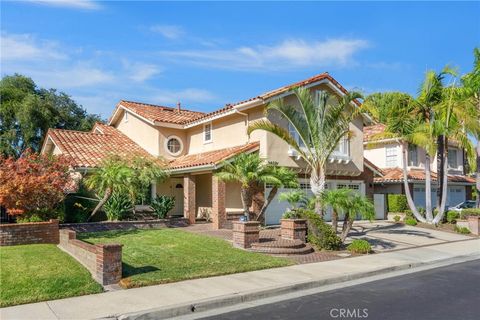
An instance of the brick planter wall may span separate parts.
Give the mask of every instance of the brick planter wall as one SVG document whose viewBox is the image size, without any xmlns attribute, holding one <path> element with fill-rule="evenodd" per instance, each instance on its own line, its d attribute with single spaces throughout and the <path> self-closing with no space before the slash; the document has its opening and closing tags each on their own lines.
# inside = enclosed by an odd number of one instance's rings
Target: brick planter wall
<svg viewBox="0 0 480 320">
<path fill-rule="evenodd" d="M 27 244 L 59 244 L 59 220 L 51 220 L 47 222 L 24 223 L 4 224 L 0 224 L 0 246 L 26 245 Z"/>
<path fill-rule="evenodd" d="M 308 220 L 302 219 L 281 219 L 281 237 L 290 240 L 294 240 L 298 239 L 305 243 L 306 237 L 306 228 L 307 230 L 306 221 Z"/>
<path fill-rule="evenodd" d="M 480 236 L 480 216 L 469 216 L 467 219 L 468 223 L 468 227 L 471 233 L 478 236 L 479 234 Z"/>
<path fill-rule="evenodd" d="M 122 245 L 118 244 L 99 244 L 93 245 L 76 239 L 76 232 L 71 230 L 63 229 L 60 232 L 60 240 L 59 247 L 61 248 L 72 256 L 89 270 L 95 280 L 103 285 L 116 284 L 121 280 L 122 272 Z"/>
<path fill-rule="evenodd" d="M 254 221 L 232 221 L 233 231 L 233 246 L 241 248 L 251 248 L 252 243 L 259 242 L 259 235 L 260 229 L 259 231 L 260 222 Z"/>
</svg>

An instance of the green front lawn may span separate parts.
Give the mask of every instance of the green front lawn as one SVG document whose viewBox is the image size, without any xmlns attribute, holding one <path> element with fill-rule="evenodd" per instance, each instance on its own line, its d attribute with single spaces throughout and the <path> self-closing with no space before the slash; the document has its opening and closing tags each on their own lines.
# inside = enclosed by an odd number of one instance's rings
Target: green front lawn
<svg viewBox="0 0 480 320">
<path fill-rule="evenodd" d="M 75 260 L 52 244 L 38 244 L 36 245 L 26 245 L 6 247 L 0 247 L 0 307 L 62 298 L 88 294 L 102 292 L 102 287 L 92 279 L 91 274 Z"/>
<path fill-rule="evenodd" d="M 121 283 L 124 287 L 136 287 L 204 277 L 214 276 L 284 266 L 293 264 L 292 260 L 254 253 L 234 248 L 227 241 L 207 236 L 194 234 L 176 229 L 162 229 L 156 230 L 113 231 L 78 235 L 85 241 L 92 243 L 118 243 L 123 244 L 123 279 Z"/>
</svg>

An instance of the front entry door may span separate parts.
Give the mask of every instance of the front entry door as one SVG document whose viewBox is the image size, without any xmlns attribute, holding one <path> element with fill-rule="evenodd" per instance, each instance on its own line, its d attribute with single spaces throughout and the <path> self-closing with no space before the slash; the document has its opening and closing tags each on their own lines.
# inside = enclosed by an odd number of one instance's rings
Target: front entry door
<svg viewBox="0 0 480 320">
<path fill-rule="evenodd" d="M 178 216 L 183 216 L 184 212 L 184 196 L 183 179 L 179 178 L 179 179 L 174 178 L 172 179 L 171 180 L 171 186 L 172 196 L 175 197 L 175 205 L 171 212 L 171 215 Z"/>
</svg>

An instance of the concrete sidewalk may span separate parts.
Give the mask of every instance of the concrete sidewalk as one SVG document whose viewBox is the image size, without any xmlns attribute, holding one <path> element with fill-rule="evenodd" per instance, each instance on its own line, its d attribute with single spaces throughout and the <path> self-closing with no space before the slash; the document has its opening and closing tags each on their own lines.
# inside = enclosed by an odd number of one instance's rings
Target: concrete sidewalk
<svg viewBox="0 0 480 320">
<path fill-rule="evenodd" d="M 98 294 L 17 306 L 0 309 L 0 319 L 91 319 L 106 318 L 137 319 L 142 317 L 159 319 L 192 313 L 192 309 L 196 311 L 204 311 L 210 309 L 262 298 L 270 297 L 298 290 L 314 288 L 329 284 L 342 282 L 394 271 L 433 264 L 461 258 L 470 259 L 480 259 L 480 239 L 449 243 L 345 259 L 236 274 L 133 289 L 109 292 Z"/>
</svg>

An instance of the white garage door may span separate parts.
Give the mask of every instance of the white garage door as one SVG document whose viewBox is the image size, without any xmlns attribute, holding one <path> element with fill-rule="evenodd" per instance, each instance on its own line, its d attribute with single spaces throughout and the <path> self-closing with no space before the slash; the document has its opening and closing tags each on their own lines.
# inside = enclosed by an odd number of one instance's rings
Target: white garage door
<svg viewBox="0 0 480 320">
<path fill-rule="evenodd" d="M 425 186 L 423 185 L 414 185 L 413 196 L 414 194 L 414 201 L 415 205 L 418 209 L 418 207 L 424 208 L 426 207 L 425 190 Z M 432 187 L 431 191 L 432 207 L 432 208 L 436 207 L 437 197 L 436 191 L 437 189 Z"/>
<path fill-rule="evenodd" d="M 447 206 L 451 207 L 465 201 L 466 199 L 465 187 L 463 186 L 452 186 L 448 188 Z"/>
<path fill-rule="evenodd" d="M 267 209 L 265 215 L 265 219 L 266 225 L 276 225 L 280 224 L 280 220 L 289 207 L 289 204 L 285 201 L 279 201 L 278 196 L 283 192 L 287 192 L 293 189 L 282 188 L 278 190 L 278 191 L 275 197 L 270 204 Z M 364 190 L 363 183 L 348 183 L 332 181 L 333 182 L 327 182 L 326 188 L 349 188 L 353 190 L 357 190 L 363 194 L 364 194 Z M 301 189 L 305 191 L 308 197 L 313 197 L 313 193 L 311 192 L 309 183 L 300 183 Z M 331 220 L 331 210 L 327 210 L 325 217 L 326 222 Z M 265 190 L 265 195 L 268 195 L 271 189 L 268 185 Z"/>
</svg>

